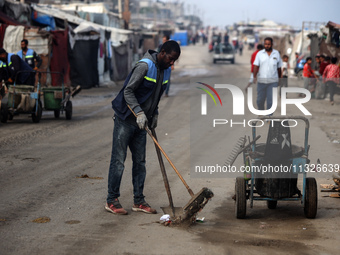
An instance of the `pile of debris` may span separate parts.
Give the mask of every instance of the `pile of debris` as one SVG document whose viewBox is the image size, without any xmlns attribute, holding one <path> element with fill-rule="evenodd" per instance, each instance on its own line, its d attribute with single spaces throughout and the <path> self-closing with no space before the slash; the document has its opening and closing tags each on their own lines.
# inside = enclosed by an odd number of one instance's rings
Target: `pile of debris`
<svg viewBox="0 0 340 255">
<path fill-rule="evenodd" d="M 324 197 L 327 197 L 340 198 L 340 172 L 338 172 L 338 175 L 333 175 L 333 180 L 335 184 L 321 184 L 321 192 L 335 192 L 329 195 L 325 195 Z"/>
</svg>

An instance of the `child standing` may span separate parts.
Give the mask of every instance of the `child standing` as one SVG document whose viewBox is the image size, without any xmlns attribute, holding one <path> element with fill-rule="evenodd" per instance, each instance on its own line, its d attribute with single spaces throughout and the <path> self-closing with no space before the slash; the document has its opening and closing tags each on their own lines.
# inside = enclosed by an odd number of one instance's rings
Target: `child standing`
<svg viewBox="0 0 340 255">
<path fill-rule="evenodd" d="M 283 55 L 282 60 L 283 60 L 282 67 L 282 75 L 280 83 L 280 97 L 281 95 L 281 88 L 284 87 L 288 87 L 288 72 L 289 66 L 288 61 L 288 57 L 287 55 Z"/>
</svg>

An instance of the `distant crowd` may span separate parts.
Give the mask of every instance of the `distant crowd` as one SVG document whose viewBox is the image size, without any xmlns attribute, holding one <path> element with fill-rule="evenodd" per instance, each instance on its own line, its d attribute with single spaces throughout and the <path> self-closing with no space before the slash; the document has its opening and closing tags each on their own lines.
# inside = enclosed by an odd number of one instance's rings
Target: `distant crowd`
<svg viewBox="0 0 340 255">
<path fill-rule="evenodd" d="M 308 89 L 312 92 L 314 92 L 318 82 L 320 87 L 321 86 L 325 88 L 325 90 L 329 92 L 330 96 L 330 101 L 331 105 L 334 105 L 334 95 L 337 89 L 337 85 L 339 84 L 340 70 L 340 64 L 337 64 L 338 60 L 336 57 L 331 57 L 323 55 L 318 54 L 315 58 L 316 68 L 312 70 L 312 58 L 307 56 L 306 61 L 303 67 L 304 88 Z M 299 54 L 295 52 L 296 61 L 297 65 L 299 64 L 298 59 L 299 61 Z"/>
</svg>

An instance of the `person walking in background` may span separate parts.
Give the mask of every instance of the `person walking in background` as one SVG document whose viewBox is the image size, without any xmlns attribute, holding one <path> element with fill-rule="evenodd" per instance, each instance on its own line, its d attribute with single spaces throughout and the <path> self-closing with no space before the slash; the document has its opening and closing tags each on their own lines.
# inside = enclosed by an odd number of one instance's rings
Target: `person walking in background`
<svg viewBox="0 0 340 255">
<path fill-rule="evenodd" d="M 229 36 L 227 32 L 225 32 L 224 37 L 224 43 L 227 44 L 229 43 Z"/>
<path fill-rule="evenodd" d="M 326 61 L 326 57 L 323 55 L 321 55 L 320 58 L 319 73 L 322 77 L 323 75 L 323 73 L 326 67 L 329 63 L 330 62 Z"/>
<path fill-rule="evenodd" d="M 111 213 L 125 215 L 128 213 L 121 205 L 119 201 L 121 181 L 124 169 L 124 165 L 127 153 L 128 146 L 132 155 L 132 175 L 134 202 L 132 209 L 133 211 L 149 213 L 158 213 L 145 201 L 143 193 L 146 174 L 145 160 L 146 156 L 146 132 L 145 128 L 147 125 L 152 129 L 157 128 L 158 116 L 158 105 L 162 94 L 166 88 L 171 72 L 171 66 L 178 58 L 181 52 L 180 47 L 177 42 L 170 40 L 163 44 L 159 53 L 149 49 L 144 56 L 135 66 L 126 79 L 123 87 L 116 97 L 112 102 L 112 107 L 115 113 L 114 118 L 114 125 L 111 157 L 108 180 L 108 192 L 105 209 Z"/>
<path fill-rule="evenodd" d="M 282 60 L 283 60 L 282 65 L 282 76 L 280 82 L 280 91 L 279 95 L 281 96 L 281 88 L 284 87 L 288 87 L 288 74 L 289 66 L 288 59 L 289 59 L 287 55 L 283 55 Z"/>
<path fill-rule="evenodd" d="M 21 42 L 21 50 L 17 52 L 17 55 L 29 65 L 33 70 L 37 70 L 41 65 L 42 64 L 42 60 L 38 54 L 33 50 L 29 48 L 28 47 L 28 40 L 24 39 Z"/>
<path fill-rule="evenodd" d="M 315 57 L 315 63 L 316 61 L 315 70 L 319 70 L 320 66 L 320 54 L 317 54 Z"/>
<path fill-rule="evenodd" d="M 257 104 L 259 110 L 265 110 L 265 102 L 267 102 L 267 110 L 271 109 L 272 105 L 273 93 L 273 88 L 278 87 L 279 78 L 281 77 L 282 73 L 281 74 L 282 61 L 280 55 L 278 51 L 272 48 L 273 44 L 273 40 L 270 36 L 264 39 L 264 49 L 258 52 L 253 63 L 254 65 L 253 75 L 255 84 L 258 80 L 257 89 Z"/>
<path fill-rule="evenodd" d="M 249 87 L 253 84 L 254 78 L 253 76 L 254 64 L 253 64 L 255 59 L 258 52 L 264 48 L 262 44 L 258 44 L 257 46 L 257 50 L 252 53 L 250 61 L 251 67 L 251 74 L 248 85 L 247 85 L 245 89 L 247 92 L 248 87 Z"/>
<path fill-rule="evenodd" d="M 334 97 L 335 91 L 337 84 L 339 84 L 340 73 L 340 69 L 338 65 L 336 65 L 337 59 L 338 58 L 334 57 L 331 60 L 331 64 L 327 65 L 323 73 L 323 81 L 329 89 L 330 97 L 330 101 L 331 105 L 334 105 Z"/>
<path fill-rule="evenodd" d="M 242 56 L 243 48 L 244 44 L 243 46 L 243 42 L 244 41 L 240 40 L 239 47 L 239 55 Z"/>
<path fill-rule="evenodd" d="M 299 53 L 297 52 L 295 52 L 295 62 L 294 60 L 295 64 L 295 67 L 294 72 L 297 73 L 298 73 L 298 68 L 299 70 L 298 66 L 299 62 L 300 62 L 299 57 Z"/>
<path fill-rule="evenodd" d="M 315 86 L 315 81 L 313 78 L 317 79 L 317 77 L 314 72 L 314 71 L 311 66 L 312 60 L 311 56 L 306 59 L 306 62 L 303 69 L 303 73 L 304 87 L 306 89 L 311 91 L 309 92 L 314 92 L 315 89 L 314 84 Z M 314 86 L 310 89 L 309 89 L 309 85 L 313 85 Z"/>
</svg>

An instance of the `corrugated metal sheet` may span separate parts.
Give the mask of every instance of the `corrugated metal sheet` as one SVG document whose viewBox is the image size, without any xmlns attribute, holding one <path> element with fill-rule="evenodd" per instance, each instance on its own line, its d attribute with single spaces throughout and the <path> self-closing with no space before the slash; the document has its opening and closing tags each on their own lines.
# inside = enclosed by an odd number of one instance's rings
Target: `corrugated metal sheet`
<svg viewBox="0 0 340 255">
<path fill-rule="evenodd" d="M 39 29 L 25 29 L 24 38 L 28 40 L 30 42 L 29 43 L 28 47 L 34 50 L 37 54 L 42 55 L 48 55 L 49 51 L 50 33 L 45 31 L 39 31 Z"/>
</svg>

